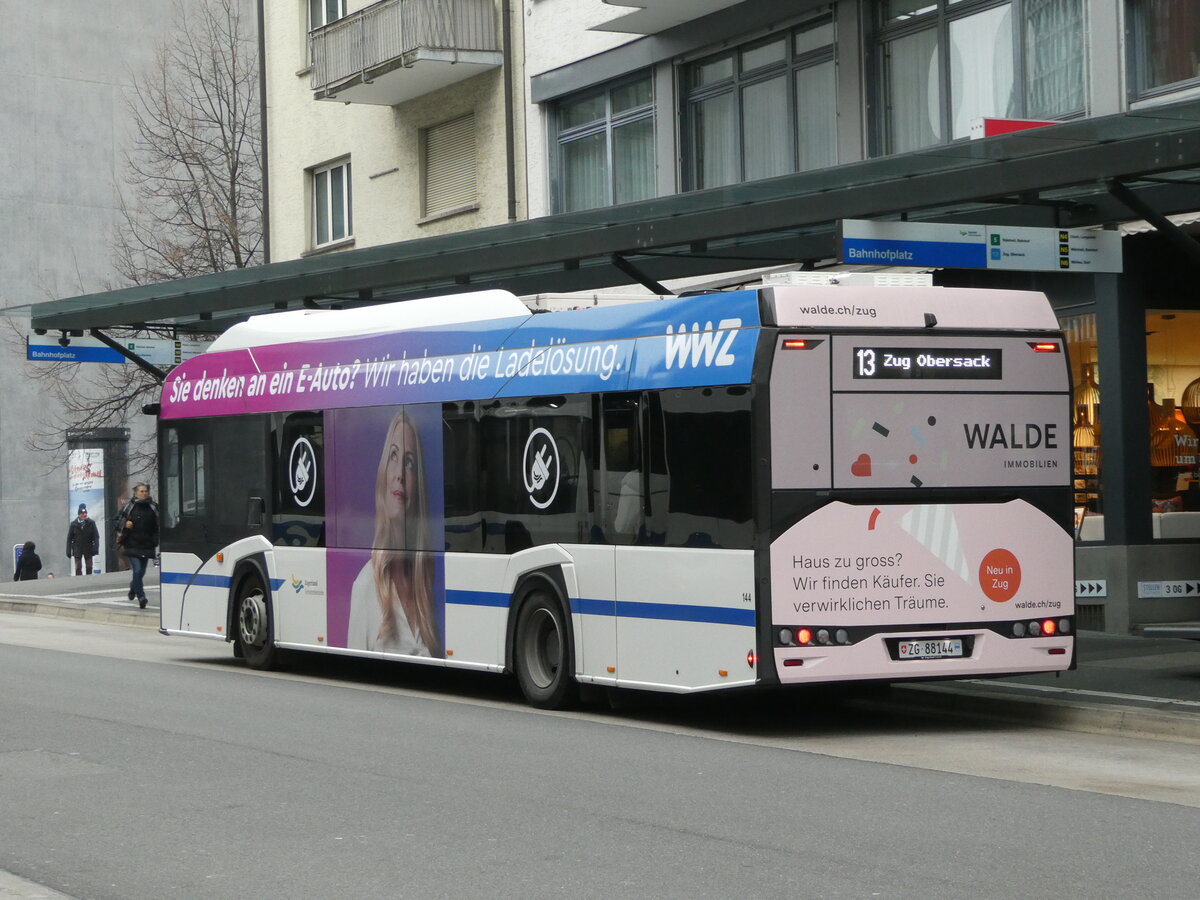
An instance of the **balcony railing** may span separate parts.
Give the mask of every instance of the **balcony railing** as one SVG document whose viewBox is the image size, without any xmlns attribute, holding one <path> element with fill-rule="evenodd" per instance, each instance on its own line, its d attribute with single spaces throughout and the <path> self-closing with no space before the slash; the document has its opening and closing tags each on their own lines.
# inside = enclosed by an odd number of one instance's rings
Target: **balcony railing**
<svg viewBox="0 0 1200 900">
<path fill-rule="evenodd" d="M 466 77 L 475 74 L 479 65 L 493 67 L 501 62 L 496 41 L 494 0 L 383 0 L 310 33 L 311 85 L 318 98 L 337 97 L 348 101 L 383 102 L 379 91 L 360 91 L 360 97 L 342 96 L 343 92 L 357 85 L 371 85 L 375 78 L 422 61 L 443 65 L 450 63 L 467 63 L 470 69 L 462 74 Z M 399 95 L 392 88 L 383 93 L 390 99 Z"/>
</svg>

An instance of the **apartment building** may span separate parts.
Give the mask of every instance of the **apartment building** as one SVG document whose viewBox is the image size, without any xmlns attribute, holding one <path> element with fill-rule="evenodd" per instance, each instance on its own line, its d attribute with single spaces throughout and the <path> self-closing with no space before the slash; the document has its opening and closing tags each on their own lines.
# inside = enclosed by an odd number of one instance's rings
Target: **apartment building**
<svg viewBox="0 0 1200 900">
<path fill-rule="evenodd" d="M 283 260 L 500 224 L 523 216 L 523 148 L 515 149 L 519 110 L 509 98 L 516 89 L 513 60 L 520 61 L 520 32 L 505 24 L 510 4 L 483 0 L 386 0 L 369 4 L 350 0 L 263 0 L 271 259 Z"/>
</svg>

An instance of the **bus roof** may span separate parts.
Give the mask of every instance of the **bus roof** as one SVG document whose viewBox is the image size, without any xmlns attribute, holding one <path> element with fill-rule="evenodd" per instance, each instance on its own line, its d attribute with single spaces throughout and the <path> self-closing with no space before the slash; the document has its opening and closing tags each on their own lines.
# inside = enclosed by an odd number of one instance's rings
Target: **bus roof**
<svg viewBox="0 0 1200 900">
<path fill-rule="evenodd" d="M 1044 296 L 1033 292 L 894 287 L 783 286 L 534 315 L 511 293 L 494 291 L 345 311 L 264 315 L 231 329 L 206 352 L 173 369 L 164 384 L 160 414 L 163 419 L 372 405 L 479 400 L 510 397 L 746 384 L 751 378 L 759 325 L 819 329 L 912 330 L 936 327 L 980 330 L 1057 330 L 1057 323 Z"/>
<path fill-rule="evenodd" d="M 520 298 L 505 290 L 488 290 L 341 310 L 306 309 L 256 315 L 233 326 L 211 343 L 208 352 L 332 338 L 384 333 L 476 321 L 481 322 L 532 315 Z"/>
</svg>

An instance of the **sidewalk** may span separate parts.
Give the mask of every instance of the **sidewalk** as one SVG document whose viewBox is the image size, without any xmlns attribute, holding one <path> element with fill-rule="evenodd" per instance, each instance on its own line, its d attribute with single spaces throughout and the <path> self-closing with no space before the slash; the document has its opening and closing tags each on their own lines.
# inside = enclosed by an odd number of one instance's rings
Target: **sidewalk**
<svg viewBox="0 0 1200 900">
<path fill-rule="evenodd" d="M 1200 743 L 1200 641 L 1118 635 L 1081 631 L 1077 647 L 1078 669 L 1068 672 L 989 679 L 975 679 L 892 686 L 886 702 L 891 706 L 902 704 L 920 714 L 1018 722 L 1048 728 L 1132 737 Z"/>
<path fill-rule="evenodd" d="M 135 601 L 128 600 L 130 573 L 126 571 L 74 577 L 59 577 L 20 582 L 0 582 L 0 612 L 18 612 L 83 620 L 102 623 L 154 628 L 159 628 L 159 569 L 151 565 L 147 570 L 144 581 L 148 603 L 146 610 L 140 609 Z"/>
<path fill-rule="evenodd" d="M 1062 673 L 982 679 L 895 684 L 882 699 L 857 701 L 857 705 L 892 710 L 899 708 L 924 716 L 1018 722 L 1040 727 L 1166 740 L 1200 743 L 1200 641 L 1080 632 L 1078 646 L 1078 669 Z M 0 584 L 0 612 L 17 612 L 155 629 L 159 627 L 159 569 L 150 568 L 145 579 L 149 604 L 145 611 L 127 599 L 129 572 Z"/>
</svg>

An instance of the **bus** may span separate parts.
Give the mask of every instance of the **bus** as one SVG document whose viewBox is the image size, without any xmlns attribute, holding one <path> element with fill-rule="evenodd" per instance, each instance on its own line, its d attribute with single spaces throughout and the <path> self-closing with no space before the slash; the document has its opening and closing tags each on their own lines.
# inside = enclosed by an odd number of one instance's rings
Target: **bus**
<svg viewBox="0 0 1200 900">
<path fill-rule="evenodd" d="M 512 293 L 489 291 L 344 310 L 287 311 L 250 317 L 167 375 L 159 409 L 162 633 L 224 639 L 251 667 L 271 668 L 293 650 L 512 674 L 530 704 L 556 709 L 577 700 L 581 684 L 682 693 L 762 686 L 979 677 L 1061 670 L 1075 666 L 1069 373 L 1063 337 L 1045 296 L 1033 292 L 908 286 L 778 285 L 536 315 Z"/>
</svg>

